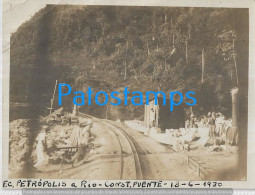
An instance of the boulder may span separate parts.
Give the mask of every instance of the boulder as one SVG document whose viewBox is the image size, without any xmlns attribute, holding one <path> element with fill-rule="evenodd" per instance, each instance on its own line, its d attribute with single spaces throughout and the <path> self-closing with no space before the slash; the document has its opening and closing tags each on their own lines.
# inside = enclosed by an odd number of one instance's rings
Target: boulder
<svg viewBox="0 0 255 195">
<path fill-rule="evenodd" d="M 176 140 L 176 141 L 173 145 L 173 149 L 175 152 L 179 152 L 184 150 L 184 147 L 181 140 Z"/>
<path fill-rule="evenodd" d="M 189 142 L 194 140 L 197 136 L 197 128 L 190 128 L 182 138 L 186 141 L 188 141 Z"/>
</svg>

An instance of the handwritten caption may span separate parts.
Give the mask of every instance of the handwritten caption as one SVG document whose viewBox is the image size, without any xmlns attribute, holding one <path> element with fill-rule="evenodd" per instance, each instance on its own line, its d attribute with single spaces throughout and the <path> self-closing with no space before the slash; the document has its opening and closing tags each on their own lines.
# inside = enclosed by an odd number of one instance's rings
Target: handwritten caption
<svg viewBox="0 0 255 195">
<path fill-rule="evenodd" d="M 2 187 L 5 188 L 221 188 L 223 184 L 221 183 L 223 182 L 211 181 L 205 181 L 201 182 L 193 181 L 186 182 L 176 181 L 172 182 L 162 181 L 137 181 L 133 180 L 127 181 L 95 181 L 97 182 L 85 180 L 72 182 L 62 181 L 55 181 L 41 180 L 43 179 L 37 180 L 23 179 L 22 181 L 21 179 L 14 182 L 15 181 L 4 180 L 3 183 Z"/>
</svg>

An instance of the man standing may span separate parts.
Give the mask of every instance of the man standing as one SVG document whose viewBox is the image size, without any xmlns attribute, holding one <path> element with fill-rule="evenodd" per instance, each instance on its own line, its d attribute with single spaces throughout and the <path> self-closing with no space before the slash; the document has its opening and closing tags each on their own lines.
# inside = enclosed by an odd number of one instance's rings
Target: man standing
<svg viewBox="0 0 255 195">
<path fill-rule="evenodd" d="M 36 147 L 37 163 L 33 166 L 37 168 L 37 167 L 42 166 L 48 164 L 48 155 L 46 153 L 47 144 L 46 139 L 46 134 L 49 129 L 50 128 L 46 125 L 45 124 L 42 128 L 42 129 L 38 135 L 36 139 L 37 143 Z"/>
<path fill-rule="evenodd" d="M 71 161 L 74 162 L 78 162 L 83 156 L 84 160 L 87 156 L 88 154 L 88 146 L 90 135 L 90 129 L 92 125 L 92 121 L 90 119 L 87 124 L 81 122 L 79 126 L 80 126 L 79 131 L 80 132 L 75 132 L 75 136 L 79 136 L 74 139 L 75 140 L 77 140 L 78 149 L 74 156 L 73 157 Z"/>
<path fill-rule="evenodd" d="M 215 136 L 215 118 L 209 111 L 208 115 L 208 119 L 209 133 L 210 138 L 214 138 Z"/>
<path fill-rule="evenodd" d="M 195 121 L 193 112 L 190 116 L 190 128 L 195 128 Z"/>
</svg>

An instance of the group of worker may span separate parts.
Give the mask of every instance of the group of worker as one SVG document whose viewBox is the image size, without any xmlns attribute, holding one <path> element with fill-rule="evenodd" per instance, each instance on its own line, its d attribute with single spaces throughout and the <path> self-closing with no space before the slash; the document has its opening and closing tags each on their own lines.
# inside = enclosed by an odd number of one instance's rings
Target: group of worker
<svg viewBox="0 0 255 195">
<path fill-rule="evenodd" d="M 212 112 L 208 112 L 207 116 L 204 115 L 200 117 L 195 117 L 195 115 L 193 113 L 191 114 L 189 119 L 186 124 L 186 128 L 192 128 L 205 127 L 209 128 L 209 137 L 213 138 L 218 137 L 220 137 L 224 132 L 224 127 L 227 128 L 225 127 L 229 126 L 229 120 L 227 121 L 226 122 L 225 117 L 222 113 L 218 112 L 219 113 Z M 231 124 L 231 121 L 230 122 Z"/>
<path fill-rule="evenodd" d="M 71 158 L 69 162 L 74 163 L 80 160 L 85 158 L 86 155 L 88 155 L 88 145 L 91 132 L 92 121 L 90 119 L 86 122 L 79 122 L 79 125 L 74 125 L 69 141 L 69 146 L 68 144 L 67 148 L 76 148 L 76 151 L 72 158 Z M 36 139 L 37 144 L 36 145 L 36 149 L 37 163 L 33 166 L 37 168 L 40 167 L 47 165 L 49 160 L 47 144 L 47 135 L 49 130 L 49 126 L 48 125 L 44 125 L 38 135 Z"/>
</svg>

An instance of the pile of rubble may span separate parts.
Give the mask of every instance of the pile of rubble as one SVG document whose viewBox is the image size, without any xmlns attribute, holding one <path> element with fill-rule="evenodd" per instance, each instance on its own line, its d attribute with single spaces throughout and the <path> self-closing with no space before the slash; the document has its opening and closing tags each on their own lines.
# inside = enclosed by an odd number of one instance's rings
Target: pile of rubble
<svg viewBox="0 0 255 195">
<path fill-rule="evenodd" d="M 188 129 L 184 128 L 179 128 L 181 129 L 166 129 L 166 134 L 167 134 L 172 137 L 173 137 L 177 138 L 170 144 L 173 146 L 174 151 L 178 152 L 182 151 L 186 151 L 190 150 L 190 143 L 193 141 L 197 140 L 198 138 L 203 139 L 206 137 L 204 137 L 200 136 L 197 128 L 192 128 Z M 207 133 L 205 133 L 205 135 L 207 138 Z M 209 132 L 206 130 L 205 128 L 205 132 Z"/>
<path fill-rule="evenodd" d="M 79 123 L 87 123 L 89 119 L 81 118 L 80 117 L 71 115 L 69 112 L 65 112 L 63 108 L 60 108 L 43 120 L 45 121 L 41 122 L 45 125 L 48 125 L 50 129 L 47 133 L 46 139 L 48 159 L 48 163 L 58 164 L 59 163 L 65 158 L 68 156 L 73 155 L 76 151 L 76 147 L 75 149 L 71 142 L 70 138 L 72 133 L 75 128 L 79 128 Z M 37 143 L 35 141 L 33 144 L 33 150 L 31 154 L 31 159 L 33 163 L 37 163 L 36 151 L 36 147 Z M 74 148 L 66 149 L 69 147 L 73 147 Z"/>
<path fill-rule="evenodd" d="M 169 140 L 173 140 L 169 144 L 173 146 L 174 151 L 178 152 L 183 151 L 187 151 L 191 149 L 192 149 L 191 146 L 192 144 L 193 148 L 197 148 L 198 146 L 207 147 L 209 152 L 214 151 L 220 151 L 224 149 L 225 149 L 225 139 L 226 135 L 222 134 L 221 136 L 215 137 L 210 137 L 209 132 L 210 131 L 208 127 L 199 127 L 197 128 L 193 128 L 167 129 L 166 132 L 167 136 Z"/>
<path fill-rule="evenodd" d="M 46 134 L 46 147 L 47 159 L 48 163 L 59 164 L 63 159 L 63 157 L 71 158 L 70 156 L 74 155 L 77 150 L 76 146 L 73 146 L 70 138 L 75 128 L 80 128 L 79 125 L 80 123 L 87 124 L 90 119 L 77 116 L 74 116 L 60 108 L 46 117 L 35 120 L 36 124 L 32 124 L 34 121 L 27 119 L 20 119 L 10 122 L 9 141 L 9 170 L 11 174 L 20 172 L 24 169 L 26 165 L 35 164 L 37 163 L 37 138 L 44 127 L 47 125 L 49 129 Z M 92 142 L 93 135 L 88 137 L 90 142 Z"/>
<path fill-rule="evenodd" d="M 22 170 L 27 162 L 28 157 L 29 159 L 30 151 L 30 144 L 31 138 L 30 123 L 31 121 L 27 119 L 19 119 L 11 122 L 10 123 L 9 128 L 10 126 L 9 137 L 9 149 L 10 147 L 9 154 L 9 169 L 11 173 L 18 172 Z"/>
<path fill-rule="evenodd" d="M 65 125 L 78 124 L 79 122 L 79 118 L 78 116 L 74 116 L 69 113 L 65 111 L 64 112 L 64 108 L 60 108 L 54 112 L 47 117 L 47 124 L 60 124 Z"/>
<path fill-rule="evenodd" d="M 223 133 L 219 136 L 212 138 L 211 136 L 210 138 L 209 127 L 199 126 L 195 128 L 188 128 L 170 129 L 166 129 L 165 132 L 161 132 L 161 128 L 153 127 L 149 129 L 144 126 L 143 125 L 142 121 L 132 120 L 134 121 L 125 121 L 124 124 L 131 128 L 139 131 L 151 137 L 161 143 L 171 145 L 176 152 L 184 151 L 188 151 L 198 147 L 198 146 L 207 147 L 209 152 L 210 151 L 220 151 L 224 149 L 225 149 L 226 130 L 222 131 Z M 229 125 L 224 128 L 228 128 L 231 124 L 232 123 L 227 121 L 225 122 Z"/>
</svg>

